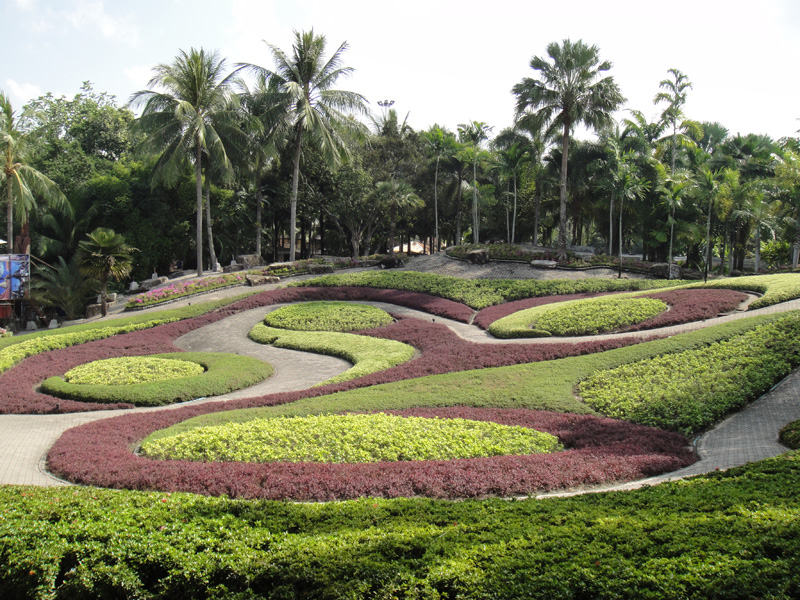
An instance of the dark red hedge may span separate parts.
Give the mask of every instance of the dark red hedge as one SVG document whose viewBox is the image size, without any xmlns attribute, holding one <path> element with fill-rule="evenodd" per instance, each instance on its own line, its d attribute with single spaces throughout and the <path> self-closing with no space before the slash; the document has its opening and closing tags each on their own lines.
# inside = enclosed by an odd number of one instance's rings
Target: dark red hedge
<svg viewBox="0 0 800 600">
<path fill-rule="evenodd" d="M 681 468 L 697 460 L 683 436 L 647 427 L 604 418 L 518 409 L 482 409 L 462 407 L 398 411 L 394 414 L 470 418 L 535 428 L 556 434 L 569 449 L 549 455 L 506 456 L 476 459 L 360 464 L 276 463 L 211 463 L 151 460 L 132 454 L 132 447 L 151 432 L 205 412 L 231 408 L 212 403 L 155 412 L 125 415 L 91 423 L 67 431 L 49 453 L 49 469 L 76 483 L 116 488 L 187 492 L 235 497 L 319 501 L 373 496 L 390 497 L 479 498 L 489 496 L 513 496 L 638 479 Z"/>
</svg>

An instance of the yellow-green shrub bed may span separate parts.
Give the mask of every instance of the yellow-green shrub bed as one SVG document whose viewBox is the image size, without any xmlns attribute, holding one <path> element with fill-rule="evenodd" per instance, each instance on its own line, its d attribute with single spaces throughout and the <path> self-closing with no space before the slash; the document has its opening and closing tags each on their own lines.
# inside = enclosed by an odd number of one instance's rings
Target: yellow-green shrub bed
<svg viewBox="0 0 800 600">
<path fill-rule="evenodd" d="M 203 366 L 195 362 L 146 356 L 147 357 L 122 357 L 99 360 L 77 366 L 64 374 L 65 381 L 72 384 L 91 385 L 103 384 L 108 385 L 127 385 L 167 380 L 198 375 L 202 374 L 205 370 Z"/>
<path fill-rule="evenodd" d="M 495 337 L 508 338 L 594 335 L 613 331 L 619 328 L 640 323 L 664 312 L 669 307 L 663 301 L 651 298 L 642 298 L 626 295 L 609 297 L 576 300 L 540 306 L 520 311 L 491 323 L 489 330 Z"/>
<path fill-rule="evenodd" d="M 172 361 L 184 361 L 195 365 L 203 371 L 195 375 L 156 381 L 152 380 L 138 383 L 77 383 L 68 381 L 62 376 L 50 377 L 41 383 L 41 391 L 60 398 L 88 402 L 115 403 L 129 403 L 139 406 L 158 406 L 210 396 L 216 396 L 254 385 L 272 375 L 273 369 L 269 364 L 252 357 L 226 353 L 201 353 L 181 352 L 155 355 L 151 357 Z"/>
<path fill-rule="evenodd" d="M 265 323 L 269 326 L 277 328 L 302 331 L 316 331 L 345 332 L 380 327 L 392 323 L 393 319 L 386 311 L 369 305 L 338 301 L 316 301 L 314 302 L 300 303 L 280 308 L 268 314 L 265 318 Z"/>
<path fill-rule="evenodd" d="M 561 449 L 556 436 L 523 427 L 502 425 L 498 423 L 455 419 L 403 417 L 379 413 L 366 414 L 325 415 L 263 419 L 203 428 L 145 443 L 142 447 L 142 453 L 155 458 L 206 461 L 359 463 L 389 461 L 446 460 L 492 456 L 548 453 Z"/>
</svg>

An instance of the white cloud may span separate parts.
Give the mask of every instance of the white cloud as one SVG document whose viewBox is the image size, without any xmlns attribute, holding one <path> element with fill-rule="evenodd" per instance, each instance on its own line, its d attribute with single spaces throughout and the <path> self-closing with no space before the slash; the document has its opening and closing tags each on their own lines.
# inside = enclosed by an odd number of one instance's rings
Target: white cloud
<svg viewBox="0 0 800 600">
<path fill-rule="evenodd" d="M 14 4 L 20 9 L 25 10 L 29 10 L 33 8 L 36 0 L 14 0 Z"/>
<path fill-rule="evenodd" d="M 122 41 L 130 45 L 136 45 L 139 40 L 139 32 L 133 17 L 129 16 L 117 17 L 107 13 L 102 0 L 77 0 L 69 9 L 64 11 L 66 20 L 77 29 L 89 28 L 98 31 L 104 38 Z"/>
<path fill-rule="evenodd" d="M 20 83 L 12 79 L 6 79 L 5 83 L 9 90 L 13 106 L 17 110 L 32 99 L 43 95 L 42 89 L 37 85 L 30 83 Z"/>
<path fill-rule="evenodd" d="M 138 65 L 136 66 L 122 69 L 124 74 L 130 81 L 132 81 L 136 90 L 142 90 L 146 88 L 148 82 L 151 78 L 153 65 Z"/>
</svg>

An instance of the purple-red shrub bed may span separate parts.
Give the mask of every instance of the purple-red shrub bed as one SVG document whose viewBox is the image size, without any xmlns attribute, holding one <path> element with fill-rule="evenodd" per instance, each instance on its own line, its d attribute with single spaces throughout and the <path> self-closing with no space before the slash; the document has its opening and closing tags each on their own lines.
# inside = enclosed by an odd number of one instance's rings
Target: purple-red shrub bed
<svg viewBox="0 0 800 600">
<path fill-rule="evenodd" d="M 157 461 L 132 454 L 132 448 L 149 433 L 202 413 L 231 408 L 213 403 L 155 412 L 126 415 L 91 423 L 67 431 L 49 452 L 49 469 L 76 483 L 106 487 L 170 492 L 179 491 L 244 498 L 286 499 L 313 501 L 375 497 L 472 498 L 523 495 L 632 480 L 679 469 L 697 460 L 683 436 L 606 418 L 520 409 L 482 409 L 462 407 L 400 411 L 394 414 L 470 418 L 528 427 L 556 434 L 568 449 L 549 455 L 505 456 L 462 460 L 348 464 L 294 463 L 208 463 L 184 461 Z"/>
<path fill-rule="evenodd" d="M 620 331 L 637 331 L 682 324 L 712 318 L 719 314 L 735 310 L 741 303 L 747 299 L 747 295 L 733 290 L 721 289 L 682 289 L 647 294 L 640 297 L 660 299 L 669 305 L 669 310 L 651 319 L 619 330 Z M 590 298 L 610 294 L 586 293 L 525 299 L 485 308 L 478 312 L 472 323 L 486 330 L 496 320 L 522 310 L 562 301 Z"/>
<path fill-rule="evenodd" d="M 85 403 L 62 399 L 36 392 L 35 388 L 46 378 L 61 374 L 79 364 L 116 356 L 130 356 L 179 351 L 171 342 L 182 335 L 241 311 L 268 305 L 295 301 L 329 299 L 354 299 L 392 302 L 397 298 L 388 291 L 365 288 L 346 288 L 340 295 L 339 288 L 289 288 L 265 292 L 201 316 L 42 354 L 27 359 L 0 376 L 0 388 L 5 392 L 0 401 L 0 413 L 32 414 L 73 412 L 130 408 L 124 404 Z M 372 336 L 393 339 L 409 344 L 421 350 L 421 355 L 408 363 L 354 380 L 317 388 L 298 397 L 313 396 L 435 374 L 540 361 L 599 352 L 632 344 L 638 341 L 627 339 L 555 344 L 474 344 L 460 338 L 444 325 L 415 319 L 398 317 L 398 322 L 386 327 L 360 332 Z M 396 292 L 409 305 L 419 309 L 430 305 L 438 306 L 452 318 L 455 313 L 451 305 L 464 306 L 454 302 L 415 293 Z M 351 290 L 360 298 L 352 298 Z"/>
<path fill-rule="evenodd" d="M 609 294 L 605 293 L 582 293 L 580 294 L 552 295 L 533 298 L 522 299 L 488 307 L 478 311 L 473 320 L 473 324 L 485 330 L 495 321 L 519 311 L 557 302 L 590 298 Z"/>
<path fill-rule="evenodd" d="M 725 289 L 681 289 L 647 294 L 643 297 L 658 299 L 669 305 L 669 310 L 643 322 L 623 328 L 619 331 L 639 331 L 699 321 L 715 317 L 722 313 L 731 312 L 747 299 L 748 295 L 737 291 Z"/>
</svg>

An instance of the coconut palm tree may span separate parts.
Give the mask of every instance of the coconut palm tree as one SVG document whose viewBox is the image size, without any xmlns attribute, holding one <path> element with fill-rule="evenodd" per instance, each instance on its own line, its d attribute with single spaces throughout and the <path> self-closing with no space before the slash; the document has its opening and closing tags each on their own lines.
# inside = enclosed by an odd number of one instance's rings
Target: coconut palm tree
<svg viewBox="0 0 800 600">
<path fill-rule="evenodd" d="M 566 39 L 560 44 L 553 42 L 547 46 L 548 60 L 535 55 L 529 64 L 537 73 L 537 78 L 525 78 L 511 89 L 517 97 L 516 112 L 517 119 L 524 128 L 547 132 L 544 137 L 549 137 L 561 130 L 562 150 L 558 247 L 559 259 L 566 259 L 567 176 L 570 136 L 574 125 L 583 124 L 595 129 L 610 123 L 611 113 L 621 105 L 624 99 L 612 77 L 603 75 L 611 68 L 611 62 L 599 60 L 599 50 L 597 46 L 589 46 L 579 39 L 576 43 Z"/>
<path fill-rule="evenodd" d="M 473 243 L 480 244 L 479 231 L 478 192 L 477 179 L 477 171 L 478 153 L 481 143 L 488 138 L 488 134 L 491 132 L 492 128 L 483 122 L 477 121 L 471 121 L 470 123 L 457 125 L 461 143 L 470 143 L 472 147 L 473 177 L 473 205 L 472 209 L 473 223 Z"/>
<path fill-rule="evenodd" d="M 290 261 L 294 261 L 296 253 L 296 230 L 299 169 L 303 143 L 309 143 L 318 148 L 331 165 L 338 165 L 350 156 L 346 139 L 350 135 L 360 135 L 365 129 L 362 124 L 350 118 L 350 113 L 366 113 L 366 101 L 364 97 L 354 92 L 332 89 L 339 78 L 349 75 L 354 69 L 342 66 L 342 56 L 348 47 L 346 42 L 342 43 L 329 59 L 325 60 L 326 38 L 322 35 L 315 35 L 313 30 L 306 32 L 294 32 L 295 38 L 291 56 L 275 46 L 267 43 L 276 67 L 272 70 L 250 64 L 239 65 L 267 80 L 274 79 L 277 83 L 277 91 L 273 97 L 275 104 L 281 108 L 281 115 L 291 129 L 294 144 L 291 199 L 290 204 Z"/>
<path fill-rule="evenodd" d="M 142 107 L 141 117 L 136 121 L 137 128 L 146 134 L 141 148 L 158 156 L 152 182 L 174 182 L 189 164 L 193 164 L 196 184 L 196 240 L 197 276 L 203 275 L 203 156 L 219 172 L 228 177 L 232 172 L 231 154 L 244 149 L 246 145 L 246 136 L 241 126 L 242 116 L 238 108 L 239 99 L 233 88 L 233 73 L 225 74 L 225 60 L 220 58 L 217 52 L 191 48 L 188 52 L 181 50 L 172 63 L 157 65 L 146 90 L 133 93 L 129 104 L 134 108 Z"/>
<path fill-rule="evenodd" d="M 101 309 L 103 317 L 107 315 L 107 284 L 110 277 L 118 281 L 128 276 L 132 270 L 133 264 L 132 252 L 137 250 L 127 245 L 123 236 L 110 229 L 99 227 L 87 235 L 87 240 L 80 242 L 77 256 L 81 272 L 100 281 L 101 287 Z"/>
<path fill-rule="evenodd" d="M 439 228 L 438 184 L 440 164 L 441 158 L 456 151 L 456 143 L 455 138 L 452 133 L 442 128 L 435 124 L 427 131 L 422 133 L 423 137 L 426 142 L 429 149 L 436 158 L 436 163 L 434 181 L 434 214 L 435 218 L 434 239 L 434 248 L 431 252 L 438 252 L 440 243 Z"/>
<path fill-rule="evenodd" d="M 23 229 L 27 230 L 26 226 L 30 212 L 36 209 L 38 197 L 52 206 L 69 212 L 72 208 L 54 182 L 28 164 L 28 160 L 25 136 L 18 126 L 10 99 L 4 92 L 0 91 L 0 151 L 2 155 L 2 167 L 0 177 L 5 183 L 6 196 L 7 240 L 9 251 L 13 251 L 14 242 L 13 231 L 14 217 L 16 213 L 17 221 L 24 224 Z"/>
<path fill-rule="evenodd" d="M 513 206 L 508 242 L 514 245 L 515 239 L 517 208 L 517 179 L 524 166 L 533 160 L 528 147 L 523 146 L 520 142 L 515 141 L 508 147 L 497 152 L 497 163 L 504 177 L 510 179 L 513 183 Z"/>
<path fill-rule="evenodd" d="M 700 139 L 703 135 L 702 126 L 698 123 L 684 118 L 683 107 L 686 101 L 687 91 L 692 85 L 687 76 L 678 69 L 671 68 L 667 71 L 673 78 L 660 81 L 659 87 L 664 91 L 658 93 L 654 99 L 654 104 L 667 103 L 661 115 L 661 120 L 665 128 L 670 127 L 672 132 L 669 137 L 670 145 L 670 175 L 675 176 L 678 145 L 691 147 L 695 145 L 691 138 Z"/>
<path fill-rule="evenodd" d="M 389 243 L 389 255 L 394 257 L 395 235 L 397 215 L 399 211 L 412 206 L 420 206 L 424 203 L 417 195 L 410 184 L 404 181 L 398 180 L 392 180 L 388 181 L 383 181 L 378 183 L 373 193 L 374 200 L 389 210 L 390 220 Z"/>
</svg>

